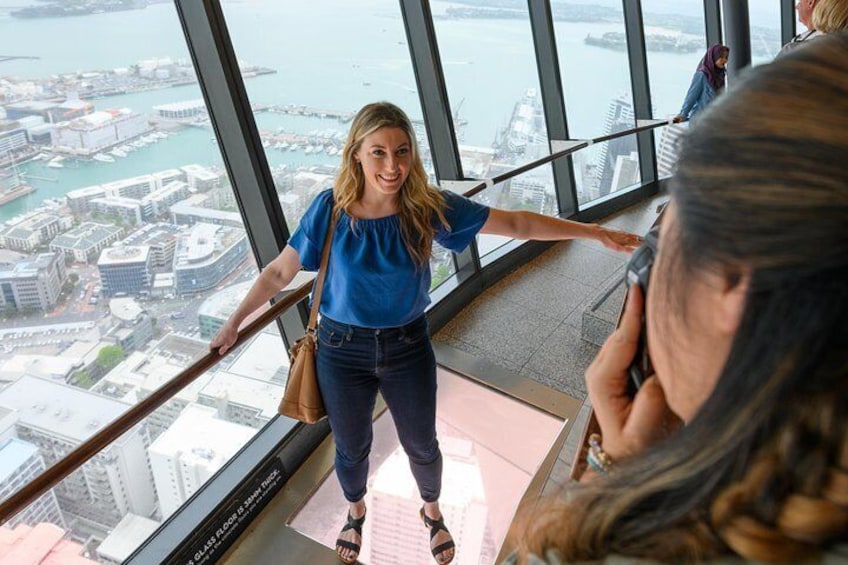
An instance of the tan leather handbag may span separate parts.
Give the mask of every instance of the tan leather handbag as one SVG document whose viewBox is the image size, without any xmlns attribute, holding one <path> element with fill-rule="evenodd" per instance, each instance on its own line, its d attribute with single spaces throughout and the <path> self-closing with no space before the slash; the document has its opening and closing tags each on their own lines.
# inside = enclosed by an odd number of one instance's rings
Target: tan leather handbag
<svg viewBox="0 0 848 565">
<path fill-rule="evenodd" d="M 284 394 L 278 408 L 280 414 L 305 423 L 316 423 L 327 416 L 318 385 L 315 358 L 317 341 L 316 330 L 318 309 L 320 305 L 334 228 L 337 218 L 335 212 L 331 218 L 325 241 L 314 293 L 312 305 L 305 335 L 293 344 L 290 351 L 291 356 L 289 373 Z"/>
</svg>

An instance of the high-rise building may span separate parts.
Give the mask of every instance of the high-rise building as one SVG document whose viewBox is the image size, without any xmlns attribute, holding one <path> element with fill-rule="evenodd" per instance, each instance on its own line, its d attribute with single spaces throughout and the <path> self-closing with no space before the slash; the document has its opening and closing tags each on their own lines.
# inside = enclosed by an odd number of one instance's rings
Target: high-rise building
<svg viewBox="0 0 848 565">
<path fill-rule="evenodd" d="M 635 136 L 629 135 L 608 141 L 600 150 L 598 163 L 599 167 L 599 195 L 602 196 L 614 192 L 613 183 L 616 162 L 619 156 L 628 156 L 637 149 Z M 604 124 L 604 134 L 606 135 L 635 127 L 635 117 L 629 96 L 624 95 L 614 99 L 610 103 Z"/>
<path fill-rule="evenodd" d="M 610 187 L 610 191 L 614 192 L 626 187 L 631 186 L 639 182 L 640 178 L 639 171 L 639 163 L 638 152 L 634 151 L 627 155 L 619 155 L 616 160 Z"/>
<path fill-rule="evenodd" d="M 657 154 L 658 175 L 660 178 L 672 175 L 675 169 L 682 139 L 689 127 L 685 124 L 674 124 L 664 128 Z"/>
<path fill-rule="evenodd" d="M 45 470 L 45 465 L 37 447 L 32 444 L 13 437 L 0 444 L 0 500 L 5 500 Z M 3 524 L 11 529 L 21 523 L 32 526 L 42 522 L 47 522 L 65 528 L 65 524 L 54 491 L 51 489 Z"/>
<path fill-rule="evenodd" d="M 169 429 L 159 436 L 149 449 L 150 459 L 159 500 L 162 517 L 166 518 L 184 503 L 242 447 L 254 436 L 255 429 L 225 421 L 217 418 L 217 409 L 190 403 Z"/>
<path fill-rule="evenodd" d="M 205 223 L 197 223 L 186 233 L 179 237 L 175 253 L 173 267 L 177 291 L 182 294 L 192 294 L 211 289 L 232 272 L 247 258 L 248 250 L 246 234 L 243 229 Z"/>
<path fill-rule="evenodd" d="M 32 309 L 49 310 L 57 304 L 63 285 L 67 277 L 65 262 L 62 253 L 52 252 L 39 254 L 33 258 L 18 262 L 13 265 L 0 264 L 0 307 L 10 308 L 18 310 Z"/>
<path fill-rule="evenodd" d="M 104 532 L 114 527 L 128 511 L 143 516 L 151 516 L 156 508 L 152 477 L 146 453 L 149 437 L 145 424 L 139 424 L 123 435 L 55 487 L 55 493 L 66 521 L 78 516 L 87 520 L 89 524 L 101 526 Z M 126 411 L 131 405 L 77 388 L 29 376 L 24 376 L 0 392 L 0 406 L 16 411 L 19 416 L 14 428 L 18 437 L 38 447 L 47 467 L 52 466 L 83 442 Z"/>
<path fill-rule="evenodd" d="M 153 275 L 152 270 L 153 259 L 149 246 L 120 246 L 103 249 L 97 264 L 102 284 L 102 289 L 104 296 L 114 296 L 120 293 L 134 296 L 150 290 Z"/>
<path fill-rule="evenodd" d="M 399 446 L 380 467 L 370 482 L 369 518 L 364 524 L 362 557 L 365 562 L 395 565 L 423 562 L 421 557 L 430 555 L 428 537 L 422 534 L 423 525 L 418 513 L 421 503 L 418 489 L 410 472 L 408 458 Z M 453 477 L 449 484 L 445 484 L 440 499 L 440 509 L 455 541 L 457 549 L 456 561 L 461 563 L 474 561 L 484 550 L 488 509 L 485 499 L 481 473 L 470 441 L 445 437 L 441 443 L 445 474 Z"/>
</svg>

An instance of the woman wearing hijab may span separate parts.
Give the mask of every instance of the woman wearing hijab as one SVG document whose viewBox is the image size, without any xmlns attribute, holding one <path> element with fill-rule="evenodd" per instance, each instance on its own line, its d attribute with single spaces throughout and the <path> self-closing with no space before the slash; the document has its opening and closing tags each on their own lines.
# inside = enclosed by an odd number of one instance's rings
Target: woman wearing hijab
<svg viewBox="0 0 848 565">
<path fill-rule="evenodd" d="M 720 44 L 714 44 L 709 47 L 697 68 L 679 114 L 674 118 L 675 122 L 691 119 L 699 112 L 705 108 L 725 86 L 726 65 L 729 54 L 729 48 Z"/>
</svg>

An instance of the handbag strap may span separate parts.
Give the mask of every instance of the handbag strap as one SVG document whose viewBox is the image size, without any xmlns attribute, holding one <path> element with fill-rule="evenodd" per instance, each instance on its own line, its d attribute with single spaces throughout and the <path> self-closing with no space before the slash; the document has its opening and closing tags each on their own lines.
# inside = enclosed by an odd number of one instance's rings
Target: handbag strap
<svg viewBox="0 0 848 565">
<path fill-rule="evenodd" d="M 337 215 L 334 209 L 331 215 L 330 224 L 328 228 L 324 243 L 321 260 L 314 292 L 313 297 L 313 302 L 306 330 L 307 333 L 314 333 L 316 328 L 318 311 L 321 300 L 330 251 L 332 239 L 337 219 Z"/>
</svg>

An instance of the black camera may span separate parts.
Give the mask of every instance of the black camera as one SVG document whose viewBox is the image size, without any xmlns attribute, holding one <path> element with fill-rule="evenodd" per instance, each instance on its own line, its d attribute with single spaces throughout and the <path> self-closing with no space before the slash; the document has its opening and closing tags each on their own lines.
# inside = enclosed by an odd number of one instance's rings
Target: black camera
<svg viewBox="0 0 848 565">
<path fill-rule="evenodd" d="M 638 284 L 646 298 L 651 271 L 658 248 L 659 226 L 652 227 L 645 237 L 642 245 L 633 252 L 626 269 L 625 280 L 628 289 L 634 284 Z M 643 383 L 654 371 L 648 354 L 645 318 L 644 312 L 642 318 L 642 326 L 639 337 L 636 354 L 629 368 L 628 392 L 632 395 L 636 393 Z"/>
</svg>

